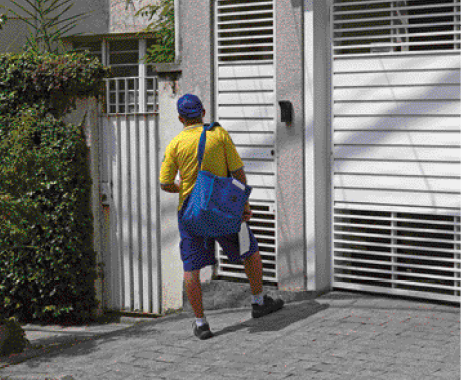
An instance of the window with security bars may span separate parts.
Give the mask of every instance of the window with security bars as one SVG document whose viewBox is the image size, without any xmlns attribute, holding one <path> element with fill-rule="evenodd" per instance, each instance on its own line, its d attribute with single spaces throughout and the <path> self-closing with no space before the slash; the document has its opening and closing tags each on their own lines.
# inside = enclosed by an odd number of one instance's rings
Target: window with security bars
<svg viewBox="0 0 461 380">
<path fill-rule="evenodd" d="M 139 40 L 135 39 L 131 40 L 109 41 L 109 55 L 108 64 L 111 68 L 114 77 L 134 77 L 139 75 Z"/>
<path fill-rule="evenodd" d="M 400 1 L 364 0 L 334 0 L 332 18 L 334 54 L 339 55 L 369 54 L 378 53 L 401 53 L 425 51 L 461 50 L 460 27 L 460 0 L 422 0 Z"/>
</svg>

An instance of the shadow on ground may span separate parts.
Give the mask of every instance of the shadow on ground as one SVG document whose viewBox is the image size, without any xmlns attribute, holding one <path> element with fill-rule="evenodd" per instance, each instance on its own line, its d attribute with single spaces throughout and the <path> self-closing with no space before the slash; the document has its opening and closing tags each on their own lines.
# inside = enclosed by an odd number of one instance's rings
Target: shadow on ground
<svg viewBox="0 0 461 380">
<path fill-rule="evenodd" d="M 220 336 L 242 330 L 246 330 L 251 334 L 266 332 L 275 332 L 284 329 L 293 324 L 306 319 L 330 307 L 326 304 L 320 304 L 316 302 L 305 302 L 290 304 L 285 305 L 283 309 L 259 319 L 250 319 L 244 322 L 225 327 L 224 329 L 214 332 L 215 336 Z"/>
</svg>

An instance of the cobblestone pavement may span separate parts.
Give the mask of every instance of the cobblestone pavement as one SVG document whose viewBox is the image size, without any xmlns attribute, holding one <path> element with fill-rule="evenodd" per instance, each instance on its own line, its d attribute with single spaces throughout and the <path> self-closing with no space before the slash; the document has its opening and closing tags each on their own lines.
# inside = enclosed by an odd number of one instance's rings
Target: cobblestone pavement
<svg viewBox="0 0 461 380">
<path fill-rule="evenodd" d="M 192 314 L 187 312 L 142 323 L 111 334 L 88 340 L 0 370 L 0 379 L 28 379 L 107 380 L 155 379 L 182 380 L 248 379 L 375 380 L 424 380 L 460 380 L 460 320 L 459 307 L 428 302 L 335 291 L 314 300 L 289 303 L 281 311 L 257 320 L 251 319 L 251 308 L 244 308 L 209 311 L 206 316 L 216 337 L 206 341 L 200 341 L 192 335 Z"/>
</svg>

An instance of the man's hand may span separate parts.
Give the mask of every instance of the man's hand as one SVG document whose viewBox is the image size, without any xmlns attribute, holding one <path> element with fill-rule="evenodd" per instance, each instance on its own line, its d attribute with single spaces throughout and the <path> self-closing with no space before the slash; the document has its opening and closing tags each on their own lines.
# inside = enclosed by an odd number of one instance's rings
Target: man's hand
<svg viewBox="0 0 461 380">
<path fill-rule="evenodd" d="M 249 203 L 247 202 L 245 205 L 243 214 L 242 218 L 242 222 L 246 222 L 249 221 L 252 215 L 252 211 L 251 211 Z"/>
</svg>

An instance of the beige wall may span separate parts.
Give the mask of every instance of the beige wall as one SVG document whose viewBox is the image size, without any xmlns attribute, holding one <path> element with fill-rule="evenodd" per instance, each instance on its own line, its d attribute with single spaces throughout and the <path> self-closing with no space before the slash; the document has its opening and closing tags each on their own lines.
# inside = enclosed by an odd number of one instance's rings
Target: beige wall
<svg viewBox="0 0 461 380">
<path fill-rule="evenodd" d="M 66 18 L 85 13 L 85 17 L 79 20 L 76 27 L 65 34 L 65 36 L 83 33 L 87 35 L 111 33 L 129 33 L 138 32 L 146 28 L 150 21 L 148 17 L 135 16 L 135 13 L 144 6 L 153 4 L 158 0 L 133 0 L 132 4 L 127 7 L 126 0 L 73 0 L 73 7 L 62 16 Z M 23 47 L 34 28 L 19 19 L 10 12 L 8 20 L 0 32 L 0 52 L 8 52 L 19 53 Z M 0 0 L 0 9 L 0 14 L 6 13 L 5 8 L 13 10 L 21 16 L 29 18 L 28 14 L 12 3 L 8 0 Z M 25 3 L 24 7 L 33 13 L 33 9 Z M 52 14 L 57 15 L 60 11 L 65 9 L 66 5 Z"/>
<path fill-rule="evenodd" d="M 305 198 L 304 162 L 304 150 L 305 142 L 303 138 L 304 133 L 303 90 L 304 73 L 303 60 L 303 29 L 302 25 L 303 5 L 301 0 L 281 0 L 276 2 L 276 91 L 277 101 L 288 101 L 292 103 L 294 111 L 293 120 L 291 124 L 281 122 L 280 110 L 277 119 L 277 131 L 276 135 L 277 159 L 277 219 L 278 223 L 277 240 L 278 244 L 277 253 L 277 262 L 279 289 L 297 291 L 306 290 L 304 223 Z"/>
<path fill-rule="evenodd" d="M 144 6 L 154 4 L 158 2 L 158 0 L 133 0 L 132 4 L 127 7 L 126 4 L 126 0 L 110 0 L 110 20 L 109 33 L 129 33 L 138 32 L 146 28 L 149 23 L 149 17 L 135 17 L 136 12 Z"/>
<path fill-rule="evenodd" d="M 101 34 L 109 32 L 110 17 L 109 16 L 109 5 L 111 0 L 75 0 L 71 9 L 63 15 L 64 19 L 80 14 L 86 14 L 85 18 L 78 21 L 77 26 L 64 35 L 71 35 L 80 33 L 89 34 Z M 34 29 L 23 21 L 19 20 L 10 12 L 8 20 L 0 32 L 0 53 L 5 52 L 9 52 L 18 53 L 22 50 L 23 46 Z M 8 0 L 0 0 L 0 14 L 6 13 L 5 8 L 13 10 L 21 16 L 28 17 L 27 13 L 23 11 Z M 61 11 L 65 9 L 69 3 L 54 12 L 53 17 Z M 32 8 L 24 2 L 18 2 L 26 4 L 23 7 L 33 13 Z"/>
</svg>

